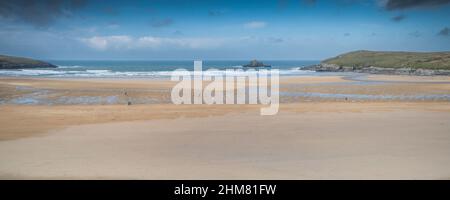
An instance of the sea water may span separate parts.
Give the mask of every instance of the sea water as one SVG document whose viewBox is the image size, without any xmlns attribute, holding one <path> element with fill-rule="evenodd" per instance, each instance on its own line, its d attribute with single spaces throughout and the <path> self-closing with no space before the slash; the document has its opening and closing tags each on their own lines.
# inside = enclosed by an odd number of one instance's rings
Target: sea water
<svg viewBox="0 0 450 200">
<path fill-rule="evenodd" d="M 58 66 L 58 68 L 21 69 L 15 70 L 0 70 L 0 76 L 17 76 L 46 77 L 81 77 L 90 78 L 88 77 L 100 78 L 104 77 L 109 78 L 114 77 L 135 78 L 169 78 L 173 71 L 177 69 L 185 69 L 191 71 L 193 70 L 193 60 L 155 61 L 94 61 L 80 60 L 76 61 L 64 60 L 49 60 L 48 62 Z M 319 63 L 320 61 L 283 60 L 263 60 L 264 63 L 272 66 L 272 69 L 280 69 L 280 76 L 301 75 L 308 75 L 315 74 L 315 72 L 302 70 L 300 68 Z M 238 69 L 247 70 L 243 66 L 250 61 L 238 60 L 219 61 L 217 60 L 204 60 L 202 69 L 208 73 L 224 73 L 226 69 Z"/>
</svg>

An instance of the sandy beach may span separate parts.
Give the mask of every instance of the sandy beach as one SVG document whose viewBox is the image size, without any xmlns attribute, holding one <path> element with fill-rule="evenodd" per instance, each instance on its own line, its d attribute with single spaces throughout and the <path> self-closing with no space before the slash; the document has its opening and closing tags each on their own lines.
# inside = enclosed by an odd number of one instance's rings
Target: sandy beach
<svg viewBox="0 0 450 200">
<path fill-rule="evenodd" d="M 450 79 L 446 77 L 427 77 L 375 75 L 352 77 L 330 75 L 282 77 L 280 81 L 280 112 L 273 116 L 259 116 L 260 105 L 173 105 L 170 101 L 170 89 L 176 83 L 165 80 L 126 79 L 93 79 L 22 78 L 0 77 L 0 179 L 450 179 Z M 134 103 L 128 106 L 127 101 Z"/>
</svg>

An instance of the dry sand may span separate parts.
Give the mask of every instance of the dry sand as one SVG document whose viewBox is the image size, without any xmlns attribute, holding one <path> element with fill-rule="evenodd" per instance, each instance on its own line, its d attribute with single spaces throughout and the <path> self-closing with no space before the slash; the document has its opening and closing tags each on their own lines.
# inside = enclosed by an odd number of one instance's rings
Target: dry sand
<svg viewBox="0 0 450 200">
<path fill-rule="evenodd" d="M 239 105 L 185 105 L 159 104 L 126 106 L 125 105 L 0 105 L 0 179 L 7 179 L 450 179 L 450 102 L 393 102 L 389 101 L 373 102 L 346 102 L 325 101 L 321 102 L 292 102 L 282 104 L 278 116 L 259 116 L 259 106 Z M 165 81 L 127 80 L 86 80 L 22 79 L 0 78 L 0 87 L 3 98 L 18 95 L 11 86 L 26 84 L 31 87 L 64 90 L 66 95 L 78 95 L 91 87 L 94 81 L 99 88 L 120 90 L 124 88 L 145 89 L 161 89 L 161 94 L 173 84 Z M 341 87 L 340 83 L 349 81 L 334 76 L 317 78 L 311 77 L 303 79 L 297 77 L 281 80 L 282 85 L 306 85 L 318 83 L 314 88 L 324 90 L 321 82 L 333 87 Z M 390 90 L 388 84 L 386 88 L 372 91 L 387 91 L 392 92 L 413 90 L 417 85 L 391 83 L 398 88 Z M 434 88 L 433 92 L 450 94 L 447 84 L 415 83 L 426 87 Z M 346 90 L 352 93 L 360 88 Z"/>
</svg>

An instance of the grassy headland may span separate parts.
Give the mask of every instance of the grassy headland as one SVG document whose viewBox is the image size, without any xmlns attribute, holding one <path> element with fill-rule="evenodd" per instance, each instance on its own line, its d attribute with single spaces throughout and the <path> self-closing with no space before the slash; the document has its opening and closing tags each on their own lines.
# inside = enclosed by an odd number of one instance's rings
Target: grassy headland
<svg viewBox="0 0 450 200">
<path fill-rule="evenodd" d="M 41 61 L 28 58 L 11 56 L 1 55 L 0 56 L 0 69 L 13 69 L 32 68 L 56 68 L 57 66 L 51 64 L 46 62 Z"/>
<path fill-rule="evenodd" d="M 424 53 L 420 52 L 400 52 L 378 51 L 368 51 L 362 50 L 347 53 L 325 60 L 321 63 L 332 64 L 343 66 L 352 67 L 355 69 L 360 69 L 365 67 L 394 68 L 401 68 L 424 69 L 441 69 L 450 70 L 450 52 L 428 52 Z"/>
</svg>

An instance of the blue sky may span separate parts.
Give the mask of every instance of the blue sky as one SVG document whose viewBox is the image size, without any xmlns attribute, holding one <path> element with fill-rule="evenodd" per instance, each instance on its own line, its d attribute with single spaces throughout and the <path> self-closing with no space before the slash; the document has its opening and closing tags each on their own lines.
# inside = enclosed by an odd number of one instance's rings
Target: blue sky
<svg viewBox="0 0 450 200">
<path fill-rule="evenodd" d="M 336 1 L 314 0 L 298 0 L 246 1 L 224 0 L 220 1 L 194 0 L 100 1 L 68 0 L 1 0 L 0 8 L 0 54 L 23 56 L 45 59 L 117 59 L 158 60 L 179 59 L 183 60 L 202 59 L 226 60 L 231 59 L 271 59 L 318 60 L 355 50 L 424 51 L 450 51 L 450 0 L 340 0 Z"/>
</svg>

